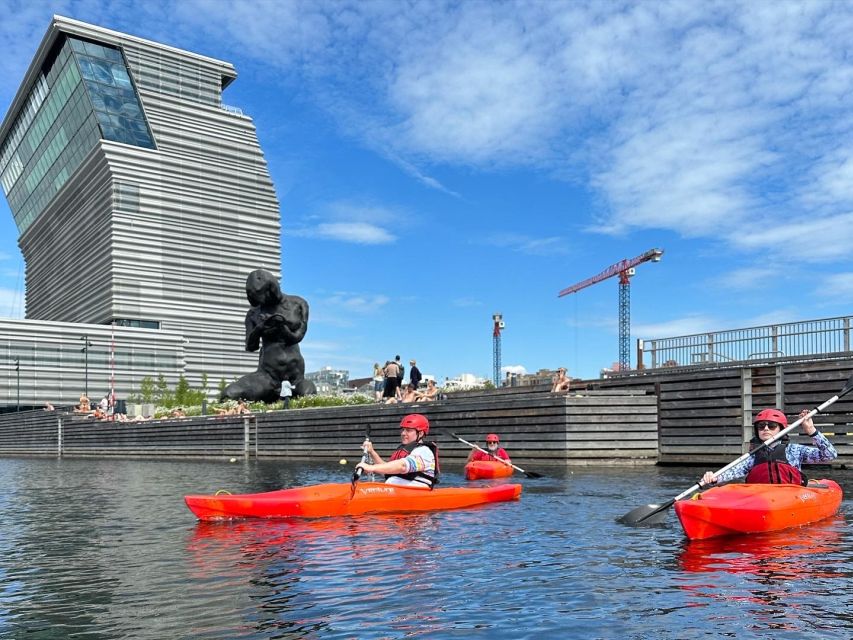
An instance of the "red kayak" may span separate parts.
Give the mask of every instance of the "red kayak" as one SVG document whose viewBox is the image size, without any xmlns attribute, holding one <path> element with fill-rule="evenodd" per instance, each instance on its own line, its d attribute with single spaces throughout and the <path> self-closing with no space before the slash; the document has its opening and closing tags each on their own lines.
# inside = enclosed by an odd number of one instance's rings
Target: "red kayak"
<svg viewBox="0 0 853 640">
<path fill-rule="evenodd" d="M 842 499 L 842 490 L 836 482 L 824 479 L 811 481 L 808 486 L 777 484 L 731 484 L 712 488 L 689 499 L 677 501 L 674 505 L 676 513 L 688 538 L 692 540 L 739 534 L 747 534 L 780 530 L 816 522 L 829 517 L 838 512 Z"/>
<path fill-rule="evenodd" d="M 487 479 L 502 478 L 509 477 L 513 474 L 514 468 L 507 464 L 493 460 L 488 460 L 484 461 L 471 461 L 465 465 L 465 476 L 467 480 Z"/>
<path fill-rule="evenodd" d="M 522 488 L 520 484 L 506 484 L 495 486 L 468 488 L 444 488 L 427 490 L 387 484 L 386 483 L 359 483 L 352 498 L 350 483 L 332 483 L 253 494 L 185 495 L 186 506 L 201 520 L 221 520 L 241 518 L 269 518 L 345 516 L 375 513 L 410 512 L 457 509 L 488 503 L 519 499 Z"/>
</svg>

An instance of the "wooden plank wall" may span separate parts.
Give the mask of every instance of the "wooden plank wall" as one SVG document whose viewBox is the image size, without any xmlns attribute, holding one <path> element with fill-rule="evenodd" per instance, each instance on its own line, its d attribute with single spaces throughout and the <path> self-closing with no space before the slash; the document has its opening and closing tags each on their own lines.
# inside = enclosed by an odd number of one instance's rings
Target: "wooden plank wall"
<svg viewBox="0 0 853 640">
<path fill-rule="evenodd" d="M 371 405 L 268 412 L 245 417 L 207 417 L 124 423 L 95 421 L 70 414 L 35 412 L 31 420 L 0 418 L 0 455 L 57 454 L 57 421 L 62 420 L 62 455 L 91 456 L 211 458 L 249 456 L 336 461 L 344 457 L 353 465 L 361 456 L 360 446 L 368 425 L 377 450 L 389 454 L 399 445 L 399 422 L 406 413 L 422 412 L 431 420 L 431 437 L 439 443 L 443 463 L 461 467 L 471 449 L 448 435 L 451 431 L 468 440 L 482 444 L 487 433 L 496 432 L 518 466 L 544 466 L 598 463 L 654 463 L 657 449 L 657 399 L 643 391 L 596 391 L 568 396 L 539 391 L 524 393 L 494 394 L 483 393 L 412 405 Z"/>
<path fill-rule="evenodd" d="M 815 407 L 839 392 L 853 372 L 853 360 L 829 360 L 814 362 L 793 362 L 787 359 L 775 364 L 725 369 L 698 369 L 677 372 L 651 371 L 641 375 L 597 381 L 585 381 L 584 385 L 602 390 L 621 389 L 655 389 L 658 399 L 660 464 L 726 464 L 747 450 L 747 443 L 752 433 L 751 422 L 756 412 L 765 407 L 781 407 L 792 421 L 800 409 Z M 839 453 L 837 465 L 853 463 L 853 393 L 834 405 L 815 421 L 830 436 Z M 810 443 L 796 435 L 793 442 Z"/>
</svg>

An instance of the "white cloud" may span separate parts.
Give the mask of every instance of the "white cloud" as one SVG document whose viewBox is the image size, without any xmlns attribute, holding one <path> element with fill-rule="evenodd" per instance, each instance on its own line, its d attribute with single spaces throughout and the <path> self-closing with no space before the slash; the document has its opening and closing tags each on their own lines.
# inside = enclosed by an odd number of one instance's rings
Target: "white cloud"
<svg viewBox="0 0 853 640">
<path fill-rule="evenodd" d="M 349 313 L 370 314 L 379 313 L 390 301 L 388 296 L 381 294 L 356 294 L 343 292 L 337 293 L 323 300 L 323 304 L 344 310 Z"/>
<path fill-rule="evenodd" d="M 718 319 L 701 314 L 694 314 L 659 323 L 633 325 L 631 332 L 633 336 L 647 340 L 690 335 L 719 330 L 720 323 Z"/>
<path fill-rule="evenodd" d="M 482 306 L 483 302 L 475 298 L 469 297 L 463 297 L 461 298 L 457 298 L 452 301 L 452 304 L 457 307 L 461 307 L 461 308 Z"/>
<path fill-rule="evenodd" d="M 286 234 L 304 237 L 312 237 L 361 244 L 387 244 L 395 241 L 396 237 L 386 230 L 376 225 L 360 222 L 352 222 L 342 223 L 322 223 L 311 229 L 292 229 Z"/>
<path fill-rule="evenodd" d="M 558 237 L 535 238 L 521 234 L 504 233 L 490 235 L 482 239 L 482 243 L 502 248 L 506 248 L 516 252 L 534 255 L 564 255 L 569 253 L 569 249 L 564 238 Z"/>
<path fill-rule="evenodd" d="M 501 367 L 501 372 L 506 373 L 510 373 L 520 375 L 526 374 L 527 372 L 526 368 L 522 365 L 510 365 Z"/>
<path fill-rule="evenodd" d="M 354 2 L 192 0 L 141 10 L 145 26 L 158 25 L 148 38 L 179 34 L 203 53 L 212 38 L 242 60 L 249 57 L 331 115 L 344 134 L 379 152 L 424 185 L 455 194 L 432 175 L 441 163 L 491 170 L 497 167 L 532 167 L 591 186 L 598 208 L 595 229 L 611 233 L 650 228 L 668 229 L 684 236 L 718 238 L 746 252 L 767 242 L 741 238 L 742 227 L 777 228 L 780 241 L 796 241 L 804 226 L 820 230 L 853 210 L 853 62 L 848 38 L 853 29 L 853 4 L 780 0 L 772 3 L 680 0 L 622 5 L 560 1 L 537 3 Z M 7 60 L 27 60 L 45 26 L 45 4 L 30 10 L 22 5 L 7 15 L 0 36 Z M 317 227 L 289 232 L 364 244 L 393 243 L 394 235 L 376 220 L 325 220 Z M 812 248 L 808 260 L 830 260 L 842 257 L 851 234 Z M 110 11 L 84 2 L 75 5 L 87 20 Z M 155 23 L 155 13 L 167 5 L 176 16 L 171 24 Z M 17 83 L 23 72 L 5 64 L 1 69 Z M 531 250 L 551 250 L 549 244 Z"/>
<path fill-rule="evenodd" d="M 597 229 L 612 233 L 637 228 L 665 228 L 687 236 L 722 238 L 748 250 L 731 229 L 754 220 L 792 226 L 807 216 L 836 217 L 852 207 L 853 144 L 853 58 L 849 54 L 849 34 L 853 29 L 853 7 L 843 3 L 666 2 L 618 6 L 569 2 L 529 3 L 391 3 L 198 2 L 185 4 L 182 15 L 207 30 L 226 35 L 235 48 L 277 67 L 286 78 L 299 81 L 315 102 L 335 117 L 343 130 L 397 163 L 422 183 L 451 192 L 428 174 L 430 166 L 446 163 L 489 169 L 498 166 L 532 166 L 592 185 L 599 197 Z M 385 236 L 375 230 L 331 228 L 322 233 L 374 243 Z M 838 257 L 838 248 L 814 253 L 823 260 Z"/>
<path fill-rule="evenodd" d="M 766 286 L 770 282 L 776 281 L 783 275 L 779 267 L 747 267 L 731 271 L 720 276 L 712 280 L 712 284 L 717 287 L 730 290 L 744 290 L 759 289 Z"/>
<path fill-rule="evenodd" d="M 792 260 L 800 262 L 814 262 L 837 259 L 846 259 L 850 254 L 850 248 L 853 244 L 853 213 L 838 213 L 840 214 L 818 217 L 806 217 L 802 219 L 785 222 L 754 224 L 745 225 L 739 229 L 731 231 L 728 237 L 732 244 L 745 251 L 769 253 L 783 260 Z"/>
<path fill-rule="evenodd" d="M 385 227 L 391 225 L 404 226 L 413 218 L 402 211 L 396 211 L 382 206 L 344 201 L 335 201 L 318 205 L 317 210 L 306 217 L 306 222 L 312 223 L 301 226 L 284 227 L 282 234 L 289 236 L 315 238 L 370 245 L 394 243 L 398 238 Z M 403 223 L 400 219 L 408 221 Z"/>
<path fill-rule="evenodd" d="M 837 301 L 853 302 L 853 272 L 847 272 L 829 275 L 825 280 L 820 288 L 816 293 L 821 296 L 831 295 Z"/>
</svg>

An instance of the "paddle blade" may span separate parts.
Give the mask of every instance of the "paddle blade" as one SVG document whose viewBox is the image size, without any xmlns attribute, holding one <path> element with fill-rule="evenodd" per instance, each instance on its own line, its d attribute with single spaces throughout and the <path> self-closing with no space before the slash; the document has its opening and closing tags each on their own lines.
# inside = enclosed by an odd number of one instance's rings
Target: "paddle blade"
<svg viewBox="0 0 853 640">
<path fill-rule="evenodd" d="M 361 476 L 363 472 L 363 467 L 357 467 L 352 476 L 351 484 L 351 488 L 350 501 L 354 496 L 355 492 L 357 483 Z"/>
<path fill-rule="evenodd" d="M 661 524 L 666 518 L 668 514 L 667 511 L 674 503 L 674 499 L 666 502 L 660 505 L 651 504 L 638 507 L 620 517 L 617 521 L 630 526 L 647 526 Z"/>
<path fill-rule="evenodd" d="M 526 477 L 534 479 L 543 477 L 542 476 L 542 475 L 538 473 L 530 471 L 524 471 Z"/>
<path fill-rule="evenodd" d="M 844 388 L 839 392 L 838 397 L 840 398 L 849 393 L 853 388 L 853 375 L 851 375 L 846 384 Z"/>
</svg>

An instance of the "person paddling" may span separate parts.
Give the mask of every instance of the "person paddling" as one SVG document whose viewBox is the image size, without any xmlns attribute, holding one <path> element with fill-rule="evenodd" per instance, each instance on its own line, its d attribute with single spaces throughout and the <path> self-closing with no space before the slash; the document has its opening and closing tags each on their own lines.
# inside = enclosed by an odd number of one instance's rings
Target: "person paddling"
<svg viewBox="0 0 853 640">
<path fill-rule="evenodd" d="M 811 418 L 806 418 L 809 410 L 803 410 L 799 415 L 804 418 L 801 426 L 805 435 L 812 438 L 813 447 L 790 443 L 787 434 L 770 445 L 763 448 L 730 469 L 718 475 L 710 471 L 704 474 L 700 484 L 705 485 L 728 481 L 745 476 L 746 483 L 797 484 L 805 485 L 809 482 L 801 470 L 803 464 L 825 463 L 835 459 L 838 453 L 826 437 L 815 427 Z M 776 409 L 763 409 L 755 418 L 753 425 L 754 436 L 750 442 L 750 450 L 754 449 L 772 438 L 789 424 L 784 413 Z"/>
<path fill-rule="evenodd" d="M 486 436 L 486 447 L 488 454 L 473 448 L 468 457 L 467 462 L 478 461 L 488 461 L 498 459 L 504 460 L 509 463 L 511 462 L 509 455 L 504 448 L 500 447 L 500 438 L 496 433 L 491 433 Z"/>
<path fill-rule="evenodd" d="M 437 444 L 423 440 L 429 434 L 429 421 L 423 414 L 409 414 L 402 418 L 400 425 L 400 434 L 401 444 L 387 462 L 377 453 L 369 439 L 363 443 L 364 451 L 373 458 L 374 463 L 361 462 L 356 466 L 369 473 L 380 473 L 386 476 L 385 483 L 416 488 L 431 489 L 438 481 L 439 466 Z"/>
</svg>

